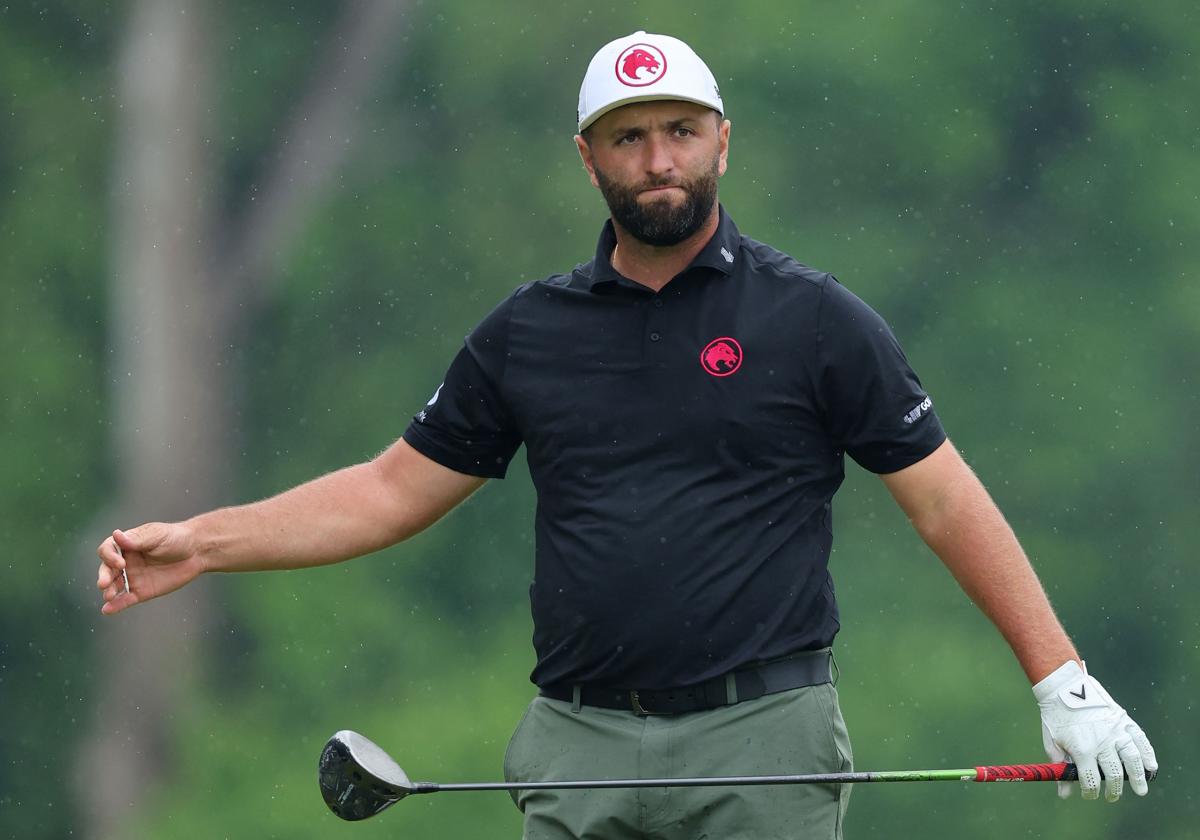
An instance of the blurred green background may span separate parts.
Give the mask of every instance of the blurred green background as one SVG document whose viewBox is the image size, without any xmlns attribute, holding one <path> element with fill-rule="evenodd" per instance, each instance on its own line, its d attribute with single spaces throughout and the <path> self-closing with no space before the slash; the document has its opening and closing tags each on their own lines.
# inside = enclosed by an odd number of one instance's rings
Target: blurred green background
<svg viewBox="0 0 1200 840">
<path fill-rule="evenodd" d="M 332 731 L 354 727 L 382 743 L 414 777 L 441 781 L 498 779 L 506 740 L 532 693 L 528 611 L 533 493 L 522 463 L 412 543 L 337 568 L 213 579 L 113 619 L 99 617 L 93 548 L 110 529 L 262 497 L 385 448 L 432 393 L 464 334 L 514 286 L 589 259 L 605 212 L 571 144 L 579 79 L 600 44 L 641 27 L 687 39 L 716 72 L 734 128 L 722 199 L 744 232 L 835 274 L 891 321 L 953 437 L 1013 522 L 1089 666 L 1156 743 L 1163 772 L 1146 800 L 1059 803 L 1051 786 L 882 786 L 854 791 L 846 836 L 1196 837 L 1200 809 L 1185 770 L 1200 761 L 1197 718 L 1200 311 L 1200 173 L 1195 4 L 1052 0 L 1005 3 L 649 2 L 512 6 L 487 2 L 240 3 L 147 1 L 0 5 L 0 467 L 5 601 L 0 627 L 0 836 L 17 838 L 352 837 L 518 838 L 520 817 L 504 793 L 413 799 L 371 823 L 343 824 L 327 812 L 316 790 L 316 756 Z M 935 768 L 1041 759 L 1038 711 L 1011 653 L 913 533 L 877 480 L 853 466 L 839 498 L 834 568 L 845 627 L 838 641 L 842 699 L 860 769 Z"/>
</svg>

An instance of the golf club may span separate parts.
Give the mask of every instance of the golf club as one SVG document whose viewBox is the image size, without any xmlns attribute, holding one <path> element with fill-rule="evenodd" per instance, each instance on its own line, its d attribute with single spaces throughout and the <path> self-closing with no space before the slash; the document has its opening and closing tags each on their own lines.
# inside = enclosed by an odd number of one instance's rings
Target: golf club
<svg viewBox="0 0 1200 840">
<path fill-rule="evenodd" d="M 610 779 L 513 783 L 501 782 L 444 784 L 413 781 L 386 752 L 365 736 L 350 730 L 340 730 L 327 741 L 319 761 L 319 783 L 323 799 L 332 812 L 343 819 L 353 821 L 369 818 L 409 795 L 456 791 L 505 790 L 626 789 L 630 788 L 723 786 L 948 781 L 1075 781 L 1078 777 L 1075 765 L 1066 763 L 984 766 L 962 769 L 919 771 L 853 772 L 846 773 L 641 779 Z"/>
</svg>

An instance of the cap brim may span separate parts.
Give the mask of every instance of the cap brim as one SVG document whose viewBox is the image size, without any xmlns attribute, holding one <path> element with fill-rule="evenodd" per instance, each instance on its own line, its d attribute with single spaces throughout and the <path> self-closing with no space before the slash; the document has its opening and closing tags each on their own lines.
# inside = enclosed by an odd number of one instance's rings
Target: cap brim
<svg viewBox="0 0 1200 840">
<path fill-rule="evenodd" d="M 723 115 L 723 111 L 715 106 L 710 102 L 682 95 L 656 93 L 632 96 L 607 105 L 589 115 L 579 126 L 578 130 L 582 132 L 595 123 L 599 118 L 612 111 L 630 104 L 653 101 L 681 101 L 693 103 L 706 107 Z"/>
</svg>

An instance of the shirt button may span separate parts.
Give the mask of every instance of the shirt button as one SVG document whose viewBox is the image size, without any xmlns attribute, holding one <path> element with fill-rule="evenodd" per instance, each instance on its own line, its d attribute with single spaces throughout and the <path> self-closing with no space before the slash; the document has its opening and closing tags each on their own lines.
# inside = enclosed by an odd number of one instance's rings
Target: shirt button
<svg viewBox="0 0 1200 840">
<path fill-rule="evenodd" d="M 661 336 L 658 332 L 651 332 L 649 337 L 652 342 L 656 342 L 660 340 Z"/>
<path fill-rule="evenodd" d="M 657 308 L 661 308 L 663 306 L 663 302 L 661 298 L 653 298 L 653 306 Z"/>
</svg>

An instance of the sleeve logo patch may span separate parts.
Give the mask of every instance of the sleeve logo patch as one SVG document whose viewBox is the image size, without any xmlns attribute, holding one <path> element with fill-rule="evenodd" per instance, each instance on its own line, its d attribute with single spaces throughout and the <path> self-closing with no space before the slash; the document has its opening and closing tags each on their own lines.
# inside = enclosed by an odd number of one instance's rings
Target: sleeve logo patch
<svg viewBox="0 0 1200 840">
<path fill-rule="evenodd" d="M 907 424 L 911 424 L 917 421 L 932 408 L 932 402 L 930 397 L 926 396 L 924 400 L 903 417 L 903 421 Z"/>
<path fill-rule="evenodd" d="M 417 421 L 423 423 L 426 421 L 428 415 L 426 411 L 437 402 L 441 390 L 444 385 L 444 382 L 438 386 L 433 395 L 427 403 L 425 409 L 422 409 L 416 416 Z"/>
</svg>

